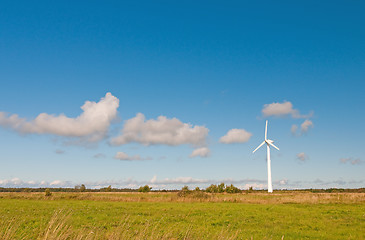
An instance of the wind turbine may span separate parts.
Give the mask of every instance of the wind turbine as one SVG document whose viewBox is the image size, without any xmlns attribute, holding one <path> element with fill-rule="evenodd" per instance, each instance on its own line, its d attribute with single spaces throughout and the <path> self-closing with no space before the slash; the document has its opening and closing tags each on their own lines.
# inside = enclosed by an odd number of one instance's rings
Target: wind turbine
<svg viewBox="0 0 365 240">
<path fill-rule="evenodd" d="M 265 139 L 253 152 L 253 153 L 266 143 L 267 147 L 267 162 L 268 180 L 268 192 L 271 193 L 273 192 L 272 185 L 271 172 L 271 168 L 270 151 L 270 145 L 278 150 L 280 149 L 273 144 L 274 141 L 272 140 L 267 139 L 267 128 L 268 122 L 266 119 L 265 135 Z"/>
</svg>

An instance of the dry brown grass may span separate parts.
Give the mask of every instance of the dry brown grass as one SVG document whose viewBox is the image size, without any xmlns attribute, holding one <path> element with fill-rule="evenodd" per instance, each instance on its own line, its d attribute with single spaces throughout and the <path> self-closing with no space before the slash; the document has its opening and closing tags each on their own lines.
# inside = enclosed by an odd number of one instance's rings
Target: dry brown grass
<svg viewBox="0 0 365 240">
<path fill-rule="evenodd" d="M 135 202 L 231 202 L 242 203 L 265 204 L 277 204 L 300 203 L 312 204 L 335 203 L 365 203 L 365 193 L 323 193 L 301 192 L 288 191 L 286 192 L 275 192 L 271 194 L 261 192 L 233 194 L 228 194 L 224 193 L 220 194 L 208 194 L 202 198 L 186 196 L 187 197 L 180 197 L 175 193 L 163 193 L 159 192 L 141 193 L 60 193 L 58 192 L 54 193 L 49 197 L 44 196 L 44 193 L 0 193 L 0 198 L 13 199 L 53 200 L 79 200 L 102 201 Z"/>
</svg>

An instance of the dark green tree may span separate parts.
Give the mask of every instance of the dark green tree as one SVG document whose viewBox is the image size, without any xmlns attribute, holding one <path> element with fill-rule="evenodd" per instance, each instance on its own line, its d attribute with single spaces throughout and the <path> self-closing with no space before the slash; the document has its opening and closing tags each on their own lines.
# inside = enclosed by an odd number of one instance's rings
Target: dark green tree
<svg viewBox="0 0 365 240">
<path fill-rule="evenodd" d="M 85 192 L 86 190 L 86 186 L 83 184 L 81 184 L 80 189 L 81 192 Z"/>
<path fill-rule="evenodd" d="M 150 187 L 147 185 L 143 186 L 141 186 L 138 190 L 138 192 L 150 192 L 152 188 L 153 187 Z"/>
<path fill-rule="evenodd" d="M 85 185 L 83 184 L 79 185 L 76 185 L 75 188 L 76 191 L 84 192 L 86 189 Z"/>
</svg>

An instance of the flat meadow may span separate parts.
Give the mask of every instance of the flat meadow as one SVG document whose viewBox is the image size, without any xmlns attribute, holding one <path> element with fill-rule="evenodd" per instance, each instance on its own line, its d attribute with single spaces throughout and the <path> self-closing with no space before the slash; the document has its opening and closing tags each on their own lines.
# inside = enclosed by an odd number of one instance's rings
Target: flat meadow
<svg viewBox="0 0 365 240">
<path fill-rule="evenodd" d="M 54 192 L 51 196 L 46 197 L 44 193 L 0 193 L 0 239 L 157 239 L 365 239 L 365 193 L 321 193 L 286 191 L 274 191 L 273 195 L 261 192 L 230 194 L 223 193 L 180 196 L 175 192 L 123 193 L 91 193 L 87 192 L 73 193 Z"/>
</svg>

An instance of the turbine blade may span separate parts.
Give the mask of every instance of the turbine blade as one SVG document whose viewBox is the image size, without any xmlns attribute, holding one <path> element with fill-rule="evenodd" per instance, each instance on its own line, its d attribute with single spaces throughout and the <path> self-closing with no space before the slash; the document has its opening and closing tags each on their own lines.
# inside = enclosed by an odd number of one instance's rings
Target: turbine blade
<svg viewBox="0 0 365 240">
<path fill-rule="evenodd" d="M 277 150 L 281 150 L 273 144 L 274 143 L 268 142 L 269 145 L 277 149 Z"/>
<path fill-rule="evenodd" d="M 265 141 L 263 141 L 253 152 L 253 153 L 257 150 L 263 145 L 264 145 Z"/>
<path fill-rule="evenodd" d="M 267 130 L 268 120 L 266 120 L 265 133 L 265 141 L 267 138 Z"/>
</svg>

